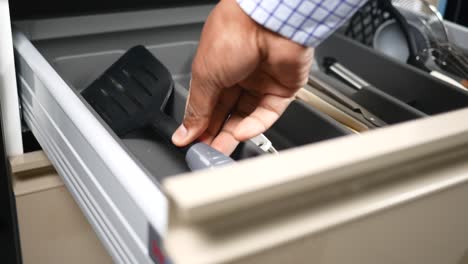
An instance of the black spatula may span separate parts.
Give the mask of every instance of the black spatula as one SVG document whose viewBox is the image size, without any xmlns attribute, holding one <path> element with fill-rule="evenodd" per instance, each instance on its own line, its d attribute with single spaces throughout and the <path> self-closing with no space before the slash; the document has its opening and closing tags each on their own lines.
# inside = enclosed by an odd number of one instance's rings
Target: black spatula
<svg viewBox="0 0 468 264">
<path fill-rule="evenodd" d="M 174 89 L 174 83 L 168 69 L 159 61 L 143 46 L 135 46 L 128 51 L 96 80 L 82 92 L 83 96 L 94 109 L 100 115 L 120 138 L 131 132 L 144 127 L 150 127 L 170 143 L 172 135 L 179 125 L 175 120 L 164 112 L 165 107 Z M 186 164 L 193 170 L 217 166 L 232 162 L 232 159 L 201 142 L 196 142 L 184 148 L 179 149 L 185 153 Z"/>
</svg>

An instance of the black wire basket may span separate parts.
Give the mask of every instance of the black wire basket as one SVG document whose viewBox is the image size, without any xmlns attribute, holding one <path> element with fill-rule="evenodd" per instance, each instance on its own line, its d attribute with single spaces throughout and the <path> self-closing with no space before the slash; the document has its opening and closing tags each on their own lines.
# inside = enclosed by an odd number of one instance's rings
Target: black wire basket
<svg viewBox="0 0 468 264">
<path fill-rule="evenodd" d="M 394 19 L 400 27 L 405 36 L 410 54 L 407 63 L 428 72 L 432 69 L 442 69 L 451 74 L 468 80 L 468 56 L 459 49 L 447 42 L 441 46 L 438 41 L 431 38 L 431 28 L 424 27 L 420 22 L 416 23 L 419 19 L 414 20 L 416 14 L 406 12 L 399 10 L 393 6 L 391 0 L 370 0 L 355 13 L 340 31 L 346 36 L 365 45 L 372 47 L 376 32 L 387 21 Z M 427 66 L 429 61 L 433 61 L 432 66 Z M 408 22 L 411 21 L 411 26 Z"/>
<path fill-rule="evenodd" d="M 379 0 L 370 0 L 365 4 L 352 16 L 350 20 L 346 23 L 344 31 L 344 35 L 361 43 L 370 46 L 372 45 L 373 39 L 376 31 L 382 24 L 388 20 L 392 19 L 391 14 L 387 11 L 384 10 L 382 5 L 383 1 Z"/>
</svg>

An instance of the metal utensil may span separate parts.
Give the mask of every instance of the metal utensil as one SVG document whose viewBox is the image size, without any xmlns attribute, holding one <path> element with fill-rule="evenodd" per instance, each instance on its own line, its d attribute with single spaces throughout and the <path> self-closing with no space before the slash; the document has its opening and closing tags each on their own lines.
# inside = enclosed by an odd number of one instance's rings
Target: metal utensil
<svg viewBox="0 0 468 264">
<path fill-rule="evenodd" d="M 374 35 L 372 44 L 373 48 L 383 53 L 404 63 L 408 61 L 410 53 L 407 41 L 398 23 L 394 20 L 388 20 L 378 28 Z M 425 65 L 428 60 L 430 55 L 428 51 L 430 45 L 429 40 L 421 30 L 412 22 L 408 22 L 411 33 L 415 37 L 417 51 L 416 55 L 418 60 Z"/>
<path fill-rule="evenodd" d="M 430 39 L 431 46 L 428 50 L 432 55 L 436 64 L 441 68 L 464 79 L 468 79 L 468 57 L 462 50 L 450 43 L 449 35 L 442 16 L 435 6 L 431 4 L 426 0 L 415 1 L 421 5 L 416 10 L 413 5 L 408 4 L 408 0 L 393 0 L 392 2 L 398 7 L 404 10 L 410 11 L 414 14 L 413 17 L 421 22 L 426 34 Z"/>
<path fill-rule="evenodd" d="M 317 80 L 313 75 L 309 75 L 308 83 L 312 86 L 317 88 L 321 90 L 338 102 L 350 109 L 354 112 L 360 114 L 366 120 L 372 124 L 377 127 L 382 127 L 388 125 L 375 115 L 362 106 L 358 104 L 344 94 L 337 90 L 332 88 L 328 85 L 324 85 L 320 80 Z M 367 84 L 361 80 L 355 79 L 352 75 L 347 75 L 348 81 L 353 83 L 354 87 L 363 87 Z"/>
<path fill-rule="evenodd" d="M 380 0 L 380 4 L 381 8 L 390 14 L 399 26 L 406 40 L 409 53 L 408 60 L 407 58 L 407 63 L 416 67 L 424 70 L 429 71 L 425 65 L 425 58 L 420 56 L 418 51 L 418 47 L 416 38 L 413 32 L 411 31 L 410 26 L 407 20 L 393 4 L 391 0 Z"/>
<path fill-rule="evenodd" d="M 303 101 L 310 105 L 321 112 L 331 117 L 339 122 L 352 131 L 352 132 L 359 133 L 367 131 L 370 129 L 375 127 L 372 123 L 368 122 L 362 115 L 353 111 L 324 93 L 321 89 L 316 86 L 309 82 L 305 87 L 300 89 L 296 94 L 296 99 Z"/>
<path fill-rule="evenodd" d="M 436 7 L 431 4 L 426 0 L 392 0 L 393 5 L 397 7 L 417 14 L 420 18 L 424 19 L 425 22 L 431 30 L 429 34 L 443 42 L 449 42 L 448 31 L 443 21 L 443 17 L 437 9 Z"/>
<path fill-rule="evenodd" d="M 403 35 L 401 29 L 397 24 L 395 20 L 389 20 L 381 25 L 374 35 L 373 48 L 385 54 L 402 62 L 407 62 L 409 55 L 409 48 L 406 40 Z M 411 32 L 414 36 L 416 41 L 418 51 L 417 58 L 420 62 L 425 64 L 425 68 L 422 70 L 427 70 L 431 75 L 439 79 L 464 90 L 467 90 L 461 83 L 455 80 L 446 73 L 438 66 L 430 52 L 430 41 L 419 29 L 413 22 L 409 22 Z"/>
<path fill-rule="evenodd" d="M 250 139 L 250 141 L 254 143 L 254 144 L 265 152 L 278 155 L 279 153 L 273 145 L 271 141 L 263 134 L 260 134 Z"/>
<path fill-rule="evenodd" d="M 323 65 L 326 73 L 334 77 L 348 85 L 348 86 L 357 90 L 358 91 L 349 97 L 354 101 L 354 100 L 365 106 L 369 111 L 378 114 L 379 118 L 388 124 L 393 124 L 418 118 L 424 115 L 423 113 L 413 108 L 407 108 L 407 105 L 396 98 L 392 97 L 376 88 L 358 76 L 337 61 L 333 58 L 328 57 L 323 59 Z"/>
</svg>

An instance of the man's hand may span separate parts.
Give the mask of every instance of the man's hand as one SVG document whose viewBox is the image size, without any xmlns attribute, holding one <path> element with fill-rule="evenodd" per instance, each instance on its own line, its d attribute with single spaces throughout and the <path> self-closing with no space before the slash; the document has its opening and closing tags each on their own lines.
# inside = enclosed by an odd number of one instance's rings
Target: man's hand
<svg viewBox="0 0 468 264">
<path fill-rule="evenodd" d="M 199 45 L 192 67 L 192 77 L 190 90 L 183 123 L 174 134 L 172 139 L 174 144 L 178 146 L 184 146 L 198 138 L 218 150 L 226 154 L 230 155 L 240 141 L 245 141 L 265 131 L 278 119 L 292 100 L 297 90 L 306 83 L 313 55 L 313 50 L 297 44 L 266 29 L 254 22 L 238 5 L 234 0 L 222 0 L 215 8 L 209 16 L 204 26 Z"/>
</svg>

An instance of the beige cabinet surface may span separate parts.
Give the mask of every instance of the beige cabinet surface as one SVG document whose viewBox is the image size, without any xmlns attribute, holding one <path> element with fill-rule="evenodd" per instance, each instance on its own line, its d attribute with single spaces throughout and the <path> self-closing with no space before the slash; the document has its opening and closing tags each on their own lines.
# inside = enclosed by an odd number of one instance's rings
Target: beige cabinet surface
<svg viewBox="0 0 468 264">
<path fill-rule="evenodd" d="M 12 159 L 12 166 L 14 174 L 14 190 L 16 198 L 18 219 L 23 260 L 25 264 L 57 264 L 68 263 L 73 264 L 90 263 L 112 263 L 111 259 L 88 222 L 64 185 L 62 181 L 50 164 L 50 163 L 42 152 L 33 152 Z"/>
</svg>

